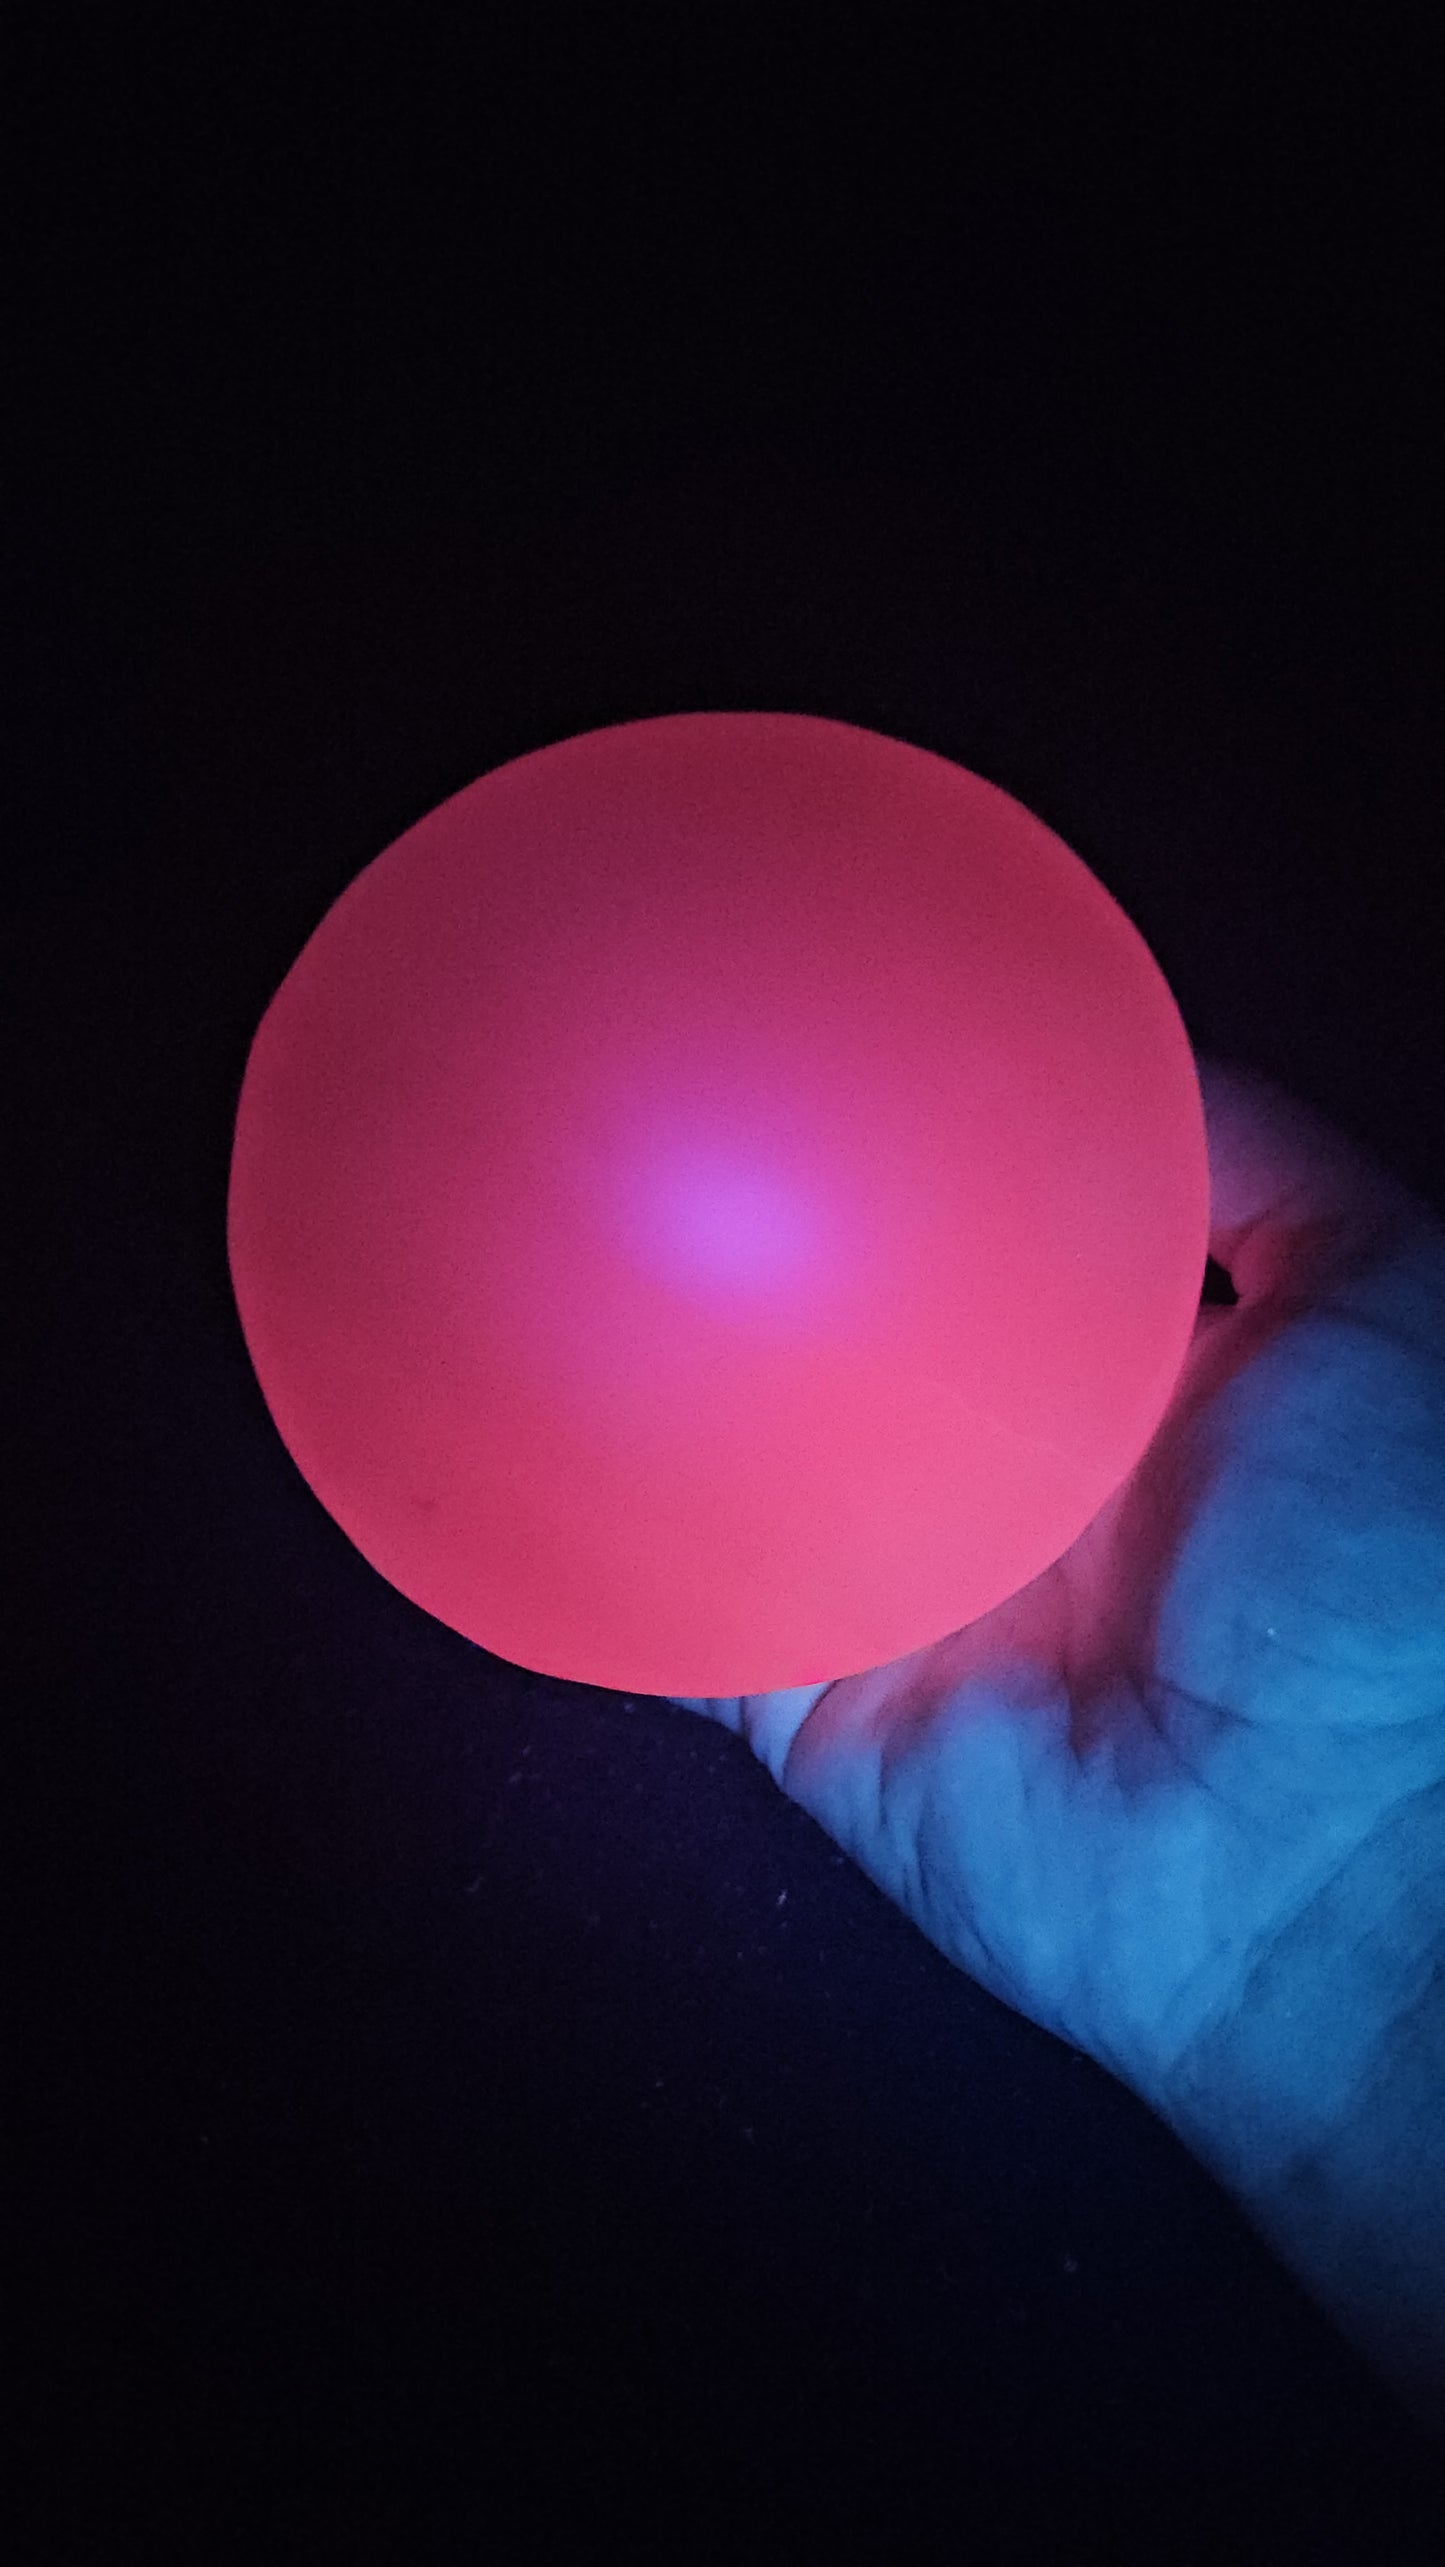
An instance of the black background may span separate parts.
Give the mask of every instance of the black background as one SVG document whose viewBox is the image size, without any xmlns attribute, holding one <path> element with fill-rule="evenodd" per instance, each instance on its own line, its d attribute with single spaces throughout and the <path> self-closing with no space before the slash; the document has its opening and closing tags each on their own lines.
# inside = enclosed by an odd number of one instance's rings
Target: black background
<svg viewBox="0 0 1445 2567">
<path fill-rule="evenodd" d="M 1358 12 L 1348 30 L 1262 10 L 1146 9 L 851 31 L 838 11 L 617 22 L 474 13 L 467 36 L 201 12 L 33 21 L 8 37 L 5 607 L 9 1443 L 18 1461 L 12 1617 L 17 2177 L 8 2305 L 22 2383 L 9 2555 L 29 2563 L 493 2559 L 1416 2561 L 1445 2552 L 1442 2464 L 1205 2177 L 1128 2093 L 949 1969 L 724 1735 L 665 1705 L 547 1682 L 476 1651 L 379 1581 L 308 1494 L 270 1425 L 234 1319 L 223 1242 L 230 1129 L 249 1039 L 273 990 L 331 899 L 402 827 L 499 760 L 597 724 L 683 708 L 779 708 L 840 716 L 954 755 L 1017 794 L 1090 862 L 1151 941 L 1198 1045 L 1255 1063 L 1332 1114 L 1445 1210 L 1441 1011 L 1440 61 Z"/>
</svg>

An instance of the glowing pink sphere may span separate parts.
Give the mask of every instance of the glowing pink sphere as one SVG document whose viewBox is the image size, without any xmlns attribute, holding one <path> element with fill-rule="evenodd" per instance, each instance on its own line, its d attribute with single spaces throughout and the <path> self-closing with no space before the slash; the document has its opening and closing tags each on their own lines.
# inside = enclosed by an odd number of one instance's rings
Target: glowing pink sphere
<svg viewBox="0 0 1445 2567">
<path fill-rule="evenodd" d="M 425 1610 L 508 1661 L 561 1678 L 645 1693 L 725 1695 L 815 1682 L 885 1663 L 990 1611 L 1064 1552 L 1137 1463 L 1171 1399 L 1196 1318 L 1207 1243 L 1209 1169 L 1191 1044 L 1166 981 L 1137 930 L 1085 864 L 1011 797 L 944 758 L 847 724 L 793 714 L 697 714 L 632 722 L 561 741 L 491 772 L 420 821 L 366 868 L 324 915 L 256 1031 L 239 1102 L 228 1205 L 229 1257 L 244 1335 L 277 1430 L 311 1489 L 377 1571 Z"/>
</svg>

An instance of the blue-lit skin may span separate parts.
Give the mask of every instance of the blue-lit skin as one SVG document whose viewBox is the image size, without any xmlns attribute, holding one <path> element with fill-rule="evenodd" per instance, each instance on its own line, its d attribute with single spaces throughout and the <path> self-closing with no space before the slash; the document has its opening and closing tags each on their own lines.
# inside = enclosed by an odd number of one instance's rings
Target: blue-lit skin
<svg viewBox="0 0 1445 2567">
<path fill-rule="evenodd" d="M 1205 1307 L 1172 1407 L 1135 1473 L 1066 1555 L 1021 1593 L 951 1638 L 871 1673 L 782 1693 L 689 1704 L 742 1733 L 773 1774 L 947 1955 L 1001 1999 L 1101 2062 L 1175 2125 L 1430 2427 L 1445 2436 L 1445 1863 L 1445 1231 L 1430 1210 L 1320 1120 L 1263 1080 L 1201 1061 L 1211 1167 L 1211 1254 L 1233 1278 L 1238 1307 Z"/>
</svg>

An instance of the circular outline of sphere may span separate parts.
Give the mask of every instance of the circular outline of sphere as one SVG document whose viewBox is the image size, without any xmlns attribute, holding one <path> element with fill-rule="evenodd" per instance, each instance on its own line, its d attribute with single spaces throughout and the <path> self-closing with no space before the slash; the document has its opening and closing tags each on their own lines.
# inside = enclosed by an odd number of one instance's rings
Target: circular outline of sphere
<svg viewBox="0 0 1445 2567">
<path fill-rule="evenodd" d="M 1207 1247 L 1209 1180 L 1200 1086 L 1179 1008 L 1143 938 L 1093 872 L 1015 799 L 944 757 L 855 726 L 802 714 L 692 713 L 626 723 L 560 741 L 493 770 L 422 819 L 360 873 L 323 917 L 263 1015 L 241 1084 L 228 1197 L 228 1251 L 242 1330 L 276 1429 L 310 1488 L 373 1567 L 413 1602 L 502 1659 L 556 1677 L 637 1693 L 719 1696 L 818 1682 L 888 1663 L 986 1614 L 1061 1557 L 1137 1464 L 1168 1406 L 1194 1329 Z"/>
</svg>

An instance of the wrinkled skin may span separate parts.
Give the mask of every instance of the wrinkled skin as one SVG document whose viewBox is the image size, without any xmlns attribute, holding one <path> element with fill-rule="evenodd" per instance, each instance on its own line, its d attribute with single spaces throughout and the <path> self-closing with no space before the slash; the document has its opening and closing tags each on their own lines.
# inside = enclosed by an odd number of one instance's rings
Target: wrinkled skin
<svg viewBox="0 0 1445 2567">
<path fill-rule="evenodd" d="M 1445 1225 L 1344 1136 L 1257 1075 L 1201 1059 L 1211 1170 L 1211 1254 L 1232 1277 L 1238 1307 L 1203 1307 L 1172 1406 L 1135 1472 L 1071 1549 L 1014 1599 L 952 1636 L 873 1672 L 791 1692 L 688 1704 L 742 1734 L 781 1784 L 952 1959 L 999 1997 L 1157 2100 L 1188 2053 L 1244 2003 L 1252 1969 L 1352 1855 L 1414 1795 L 1441 1811 L 1437 1858 L 1445 1866 Z"/>
</svg>

